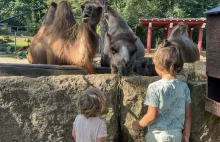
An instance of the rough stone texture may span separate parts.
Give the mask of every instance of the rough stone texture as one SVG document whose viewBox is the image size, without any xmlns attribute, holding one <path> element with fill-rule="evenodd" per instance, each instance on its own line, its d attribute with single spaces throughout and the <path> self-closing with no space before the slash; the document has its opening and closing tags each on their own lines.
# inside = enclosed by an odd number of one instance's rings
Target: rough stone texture
<svg viewBox="0 0 220 142">
<path fill-rule="evenodd" d="M 108 130 L 108 141 L 115 142 L 118 138 L 118 123 L 117 119 L 118 114 L 117 97 L 117 78 L 113 75 L 103 75 L 85 76 L 80 75 L 76 76 L 68 76 L 46 77 L 33 78 L 23 77 L 1 77 L 0 80 L 0 139 L 1 142 L 56 142 L 69 142 L 73 141 L 71 134 L 72 124 L 77 113 L 75 105 L 76 100 L 80 93 L 92 85 L 102 90 L 106 94 L 107 100 L 107 104 L 106 109 L 102 115 L 103 119 L 106 121 Z"/>
<path fill-rule="evenodd" d="M 105 92 L 107 99 L 107 104 L 106 109 L 101 116 L 107 123 L 108 134 L 107 141 L 110 142 L 145 142 L 145 137 L 146 129 L 136 133 L 132 130 L 131 125 L 132 121 L 141 118 L 146 112 L 147 108 L 143 105 L 143 101 L 148 85 L 154 81 L 159 80 L 159 77 L 143 77 L 139 76 L 121 77 L 114 75 L 104 75 L 93 75 L 85 76 L 81 75 L 67 76 L 56 76 L 32 78 L 26 77 L 0 77 L 0 142 L 53 142 L 68 142 L 73 141 L 71 136 L 72 124 L 77 113 L 76 111 L 75 102 L 81 92 L 91 86 L 95 86 Z M 215 142 L 220 141 L 219 131 L 220 133 L 220 118 L 215 116 L 210 113 L 205 111 L 206 86 L 205 63 L 199 62 L 192 64 L 185 64 L 183 72 L 177 77 L 180 79 L 187 82 L 190 88 L 192 104 L 192 133 L 190 142 Z"/>
<path fill-rule="evenodd" d="M 186 80 L 197 81 L 205 81 L 207 80 L 206 71 L 206 63 L 204 62 L 198 61 L 194 63 L 186 63 L 185 62 L 184 67 L 181 73 L 182 74 L 188 79 Z"/>
<path fill-rule="evenodd" d="M 205 112 L 205 108 L 206 88 L 206 82 L 190 82 L 190 80 L 188 84 L 191 92 L 191 98 L 192 102 L 191 106 L 192 112 L 192 127 L 191 140 L 189 141 L 196 142 L 218 142 L 220 141 L 220 137 L 219 132 L 220 134 L 220 118 L 206 111 Z"/>
<path fill-rule="evenodd" d="M 148 85 L 153 82 L 160 79 L 160 77 L 159 76 L 153 77 L 148 77 L 135 76 L 131 77 L 125 77 L 121 79 L 121 105 L 120 110 L 121 114 L 120 119 L 120 127 L 121 131 L 120 135 L 121 141 L 126 142 L 145 142 L 145 135 L 147 131 L 144 129 L 138 132 L 134 132 L 131 127 L 132 123 L 132 121 L 142 118 L 145 113 L 146 113 L 147 109 L 147 108 L 144 104 L 143 106 L 144 97 L 145 97 Z M 177 78 L 186 81 L 186 78 L 182 75 L 178 75 Z"/>
<path fill-rule="evenodd" d="M 122 78 L 121 83 L 121 96 L 120 100 L 121 100 L 120 110 L 121 114 L 120 119 L 120 127 L 121 131 L 120 136 L 122 142 L 132 142 L 136 141 L 141 142 L 145 141 L 144 139 L 146 131 L 144 130 L 138 132 L 134 132 L 131 127 L 132 121 L 139 119 L 146 113 L 147 109 L 147 107 L 143 105 L 143 100 L 146 94 L 146 90 L 149 84 L 153 82 L 154 81 L 159 79 L 159 77 L 146 77 L 134 76 L 132 77 L 126 77 Z"/>
</svg>

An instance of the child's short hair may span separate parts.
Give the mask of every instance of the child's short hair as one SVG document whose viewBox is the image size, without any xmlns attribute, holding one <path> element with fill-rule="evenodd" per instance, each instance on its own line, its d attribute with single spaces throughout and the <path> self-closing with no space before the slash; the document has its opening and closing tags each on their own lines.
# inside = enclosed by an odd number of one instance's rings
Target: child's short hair
<svg viewBox="0 0 220 142">
<path fill-rule="evenodd" d="M 181 71 L 183 67 L 184 61 L 182 50 L 181 50 L 179 45 L 178 44 L 174 42 L 170 42 L 167 40 L 165 40 L 164 43 L 160 44 L 158 49 L 155 53 L 153 59 L 153 61 L 156 67 L 158 67 L 160 69 L 164 70 L 173 75 Z"/>
<path fill-rule="evenodd" d="M 83 92 L 83 93 L 78 99 L 76 104 L 78 109 L 79 113 L 85 115 L 85 117 L 95 117 L 99 115 L 103 110 L 105 106 L 105 97 L 103 93 L 99 89 L 95 88 L 90 88 Z"/>
</svg>

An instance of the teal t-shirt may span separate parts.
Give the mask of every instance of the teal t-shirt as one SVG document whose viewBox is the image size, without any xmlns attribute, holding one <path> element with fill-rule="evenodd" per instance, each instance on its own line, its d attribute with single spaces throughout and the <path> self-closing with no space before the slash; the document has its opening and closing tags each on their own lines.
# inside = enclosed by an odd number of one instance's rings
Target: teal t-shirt
<svg viewBox="0 0 220 142">
<path fill-rule="evenodd" d="M 150 131 L 157 130 L 164 131 L 174 129 L 183 129 L 184 125 L 185 117 L 185 105 L 191 103 L 190 95 L 190 91 L 186 83 L 177 79 L 168 81 L 169 80 L 162 79 L 155 82 L 151 83 L 148 87 L 146 96 L 144 102 L 145 105 L 156 107 L 158 108 L 158 113 L 157 118 L 155 122 L 148 126 L 148 130 Z"/>
</svg>

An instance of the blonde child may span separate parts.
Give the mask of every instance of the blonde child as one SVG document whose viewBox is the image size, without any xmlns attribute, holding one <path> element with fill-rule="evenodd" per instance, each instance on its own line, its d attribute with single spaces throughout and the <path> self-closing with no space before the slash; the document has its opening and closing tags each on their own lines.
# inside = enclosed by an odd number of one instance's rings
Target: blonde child
<svg viewBox="0 0 220 142">
<path fill-rule="evenodd" d="M 176 74 L 182 70 L 184 61 L 183 59 L 183 55 L 179 47 L 176 43 L 172 43 L 166 40 L 159 48 L 156 52 L 153 59 L 155 66 L 156 71 L 162 79 L 158 81 L 151 83 L 148 87 L 146 96 L 144 102 L 145 105 L 148 105 L 148 109 L 146 113 L 141 120 L 133 121 L 132 126 L 133 130 L 136 131 L 147 126 L 148 126 L 148 132 L 146 136 L 146 142 L 189 142 L 190 131 L 191 127 L 191 114 L 190 105 L 191 101 L 190 96 L 190 91 L 186 83 L 185 83 L 180 80 L 176 79 Z"/>
<path fill-rule="evenodd" d="M 99 90 L 95 88 L 90 88 L 84 92 L 82 96 L 79 97 L 76 104 L 78 109 L 79 113 L 76 117 L 74 122 L 73 125 L 72 135 L 76 142 L 105 142 L 105 139 L 107 135 L 107 131 L 105 122 L 99 118 L 100 113 L 104 110 L 105 106 L 105 97 L 103 93 Z"/>
</svg>

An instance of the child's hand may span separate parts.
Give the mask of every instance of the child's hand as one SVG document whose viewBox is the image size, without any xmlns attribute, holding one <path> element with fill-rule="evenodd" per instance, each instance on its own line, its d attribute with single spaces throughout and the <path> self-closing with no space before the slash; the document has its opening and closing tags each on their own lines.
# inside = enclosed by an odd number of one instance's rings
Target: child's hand
<svg viewBox="0 0 220 142">
<path fill-rule="evenodd" d="M 138 120 L 134 121 L 132 123 L 132 128 L 134 131 L 138 131 L 141 127 Z"/>
<path fill-rule="evenodd" d="M 183 134 L 182 139 L 182 141 L 180 142 L 189 142 L 189 137 L 188 136 L 184 136 Z"/>
</svg>

